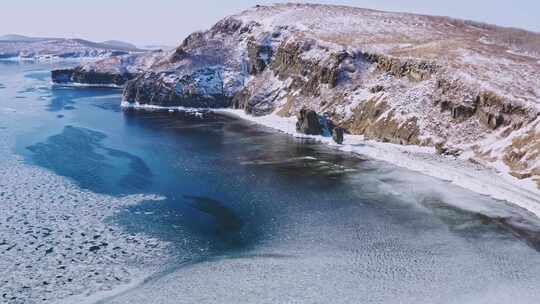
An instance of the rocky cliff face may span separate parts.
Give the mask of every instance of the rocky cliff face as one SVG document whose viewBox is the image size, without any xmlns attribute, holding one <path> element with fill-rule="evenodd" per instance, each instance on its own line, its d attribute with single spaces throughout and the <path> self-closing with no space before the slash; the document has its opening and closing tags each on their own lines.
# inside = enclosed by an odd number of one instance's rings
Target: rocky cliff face
<svg viewBox="0 0 540 304">
<path fill-rule="evenodd" d="M 439 151 L 464 155 L 500 168 L 501 164 L 517 177 L 539 180 L 539 153 L 532 153 L 538 143 L 537 124 L 540 107 L 540 46 L 520 41 L 510 44 L 503 37 L 524 32 L 484 24 L 447 18 L 383 12 L 337 6 L 290 4 L 260 6 L 222 20 L 209 30 L 192 34 L 174 51 L 133 59 L 128 56 L 116 71 L 136 75 L 127 82 L 124 97 L 127 103 L 167 106 L 210 107 L 236 107 L 254 115 L 297 116 L 302 109 L 309 109 L 332 120 L 335 124 L 353 134 L 362 134 L 372 139 L 399 144 L 437 146 Z M 89 69 L 97 73 L 119 65 L 116 59 L 108 59 Z M 540 35 L 528 33 L 532 38 Z"/>
<path fill-rule="evenodd" d="M 124 93 L 125 100 L 142 104 L 148 104 L 166 107 L 177 106 L 197 108 L 218 108 L 229 107 L 231 103 L 231 98 L 226 95 L 223 88 L 222 71 L 210 68 L 206 69 L 203 68 L 186 75 L 179 76 L 174 73 L 146 73 L 129 82 L 125 88 Z"/>
</svg>

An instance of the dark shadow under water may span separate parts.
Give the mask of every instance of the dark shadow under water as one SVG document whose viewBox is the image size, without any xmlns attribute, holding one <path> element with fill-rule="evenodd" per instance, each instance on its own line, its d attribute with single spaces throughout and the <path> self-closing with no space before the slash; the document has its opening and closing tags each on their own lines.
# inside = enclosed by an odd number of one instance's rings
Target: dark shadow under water
<svg viewBox="0 0 540 304">
<path fill-rule="evenodd" d="M 113 194 L 128 194 L 143 191 L 149 187 L 152 181 L 152 174 L 150 170 L 142 159 L 127 152 L 106 147 L 102 144 L 105 134 L 87 129 L 68 125 L 63 129 L 62 133 L 51 136 L 44 142 L 32 145 L 26 148 L 32 153 L 32 159 L 34 163 L 53 171 L 60 175 L 68 177 L 74 180 L 83 188 L 102 193 Z"/>
</svg>

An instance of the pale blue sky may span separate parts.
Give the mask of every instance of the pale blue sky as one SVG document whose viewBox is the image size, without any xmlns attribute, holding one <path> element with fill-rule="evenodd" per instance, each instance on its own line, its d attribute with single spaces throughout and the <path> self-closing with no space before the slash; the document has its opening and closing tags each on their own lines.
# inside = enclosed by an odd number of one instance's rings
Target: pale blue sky
<svg viewBox="0 0 540 304">
<path fill-rule="evenodd" d="M 281 2 L 305 2 L 307 1 L 241 0 L 213 1 L 201 0 L 178 1 L 172 0 L 7 0 L 1 0 L 0 9 L 0 34 L 12 33 L 37 36 L 78 37 L 98 41 L 113 39 L 123 40 L 139 44 L 159 44 L 176 45 L 188 34 L 196 30 L 206 29 L 223 17 L 254 5 Z M 333 4 L 341 4 L 376 9 L 449 16 L 487 22 L 507 26 L 518 27 L 540 32 L 540 0 L 442 0 L 323 0 L 310 2 Z"/>
</svg>

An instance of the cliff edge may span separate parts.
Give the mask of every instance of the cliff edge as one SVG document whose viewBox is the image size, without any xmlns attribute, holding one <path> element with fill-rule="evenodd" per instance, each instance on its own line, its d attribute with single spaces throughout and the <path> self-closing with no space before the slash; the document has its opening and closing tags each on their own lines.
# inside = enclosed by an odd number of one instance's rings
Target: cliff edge
<svg viewBox="0 0 540 304">
<path fill-rule="evenodd" d="M 305 4 L 279 4 L 270 6 L 259 6 L 221 20 L 209 30 L 190 34 L 177 49 L 171 51 L 113 57 L 79 67 L 76 74 L 105 73 L 117 84 L 125 85 L 124 96 L 126 104 L 137 105 L 200 107 L 209 108 L 234 107 L 256 116 L 275 114 L 286 117 L 298 115 L 303 109 L 313 110 L 352 134 L 360 134 L 372 139 L 404 145 L 434 146 L 439 153 L 471 159 L 540 186 L 540 34 L 474 22 L 441 17 L 385 12 L 341 6 Z M 84 75 L 76 79 L 85 81 Z"/>
</svg>

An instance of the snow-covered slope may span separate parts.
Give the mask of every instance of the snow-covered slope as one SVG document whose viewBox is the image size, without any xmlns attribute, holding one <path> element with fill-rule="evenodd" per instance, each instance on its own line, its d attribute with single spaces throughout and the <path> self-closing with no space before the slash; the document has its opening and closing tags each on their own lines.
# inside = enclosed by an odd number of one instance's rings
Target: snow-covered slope
<svg viewBox="0 0 540 304">
<path fill-rule="evenodd" d="M 540 108 L 540 34 L 450 18 L 378 11 L 340 6 L 304 4 L 280 4 L 269 6 L 258 6 L 222 20 L 209 30 L 192 34 L 174 51 L 142 56 L 132 61 L 114 58 L 88 64 L 82 68 L 95 73 L 101 71 L 129 71 L 137 76 L 126 84 L 125 97 L 127 104 L 138 105 L 219 107 L 226 105 L 243 109 L 249 114 L 261 116 L 272 113 L 287 117 L 294 116 L 303 108 L 310 108 L 320 113 L 325 113 L 336 123 L 352 133 L 385 142 L 410 145 L 435 146 L 439 152 L 472 159 L 529 182 L 540 183 L 540 129 L 538 116 Z"/>
</svg>

